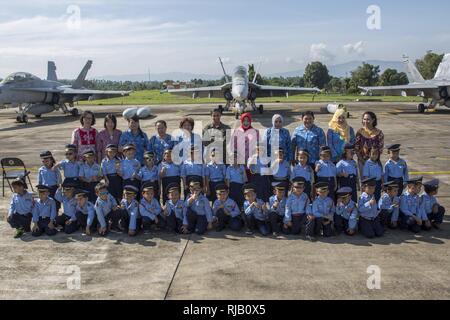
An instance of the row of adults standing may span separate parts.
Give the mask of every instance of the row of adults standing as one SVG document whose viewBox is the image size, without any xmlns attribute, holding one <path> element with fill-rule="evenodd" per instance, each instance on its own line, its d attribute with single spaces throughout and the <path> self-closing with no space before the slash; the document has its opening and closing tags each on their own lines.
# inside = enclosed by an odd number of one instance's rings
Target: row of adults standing
<svg viewBox="0 0 450 320">
<path fill-rule="evenodd" d="M 284 118 L 278 114 L 274 115 L 272 119 L 272 127 L 265 130 L 263 139 L 267 140 L 268 156 L 270 155 L 272 136 L 276 129 L 279 134 L 279 147 L 284 149 L 285 159 L 289 161 L 294 161 L 298 150 L 302 149 L 310 153 L 309 161 L 312 166 L 319 160 L 320 147 L 326 145 L 330 146 L 333 161 L 338 163 L 344 152 L 344 147 L 346 143 L 354 144 L 360 173 L 365 162 L 369 159 L 371 149 L 377 149 L 381 155 L 384 145 L 384 134 L 377 126 L 377 118 L 375 114 L 369 111 L 364 113 L 362 119 L 362 128 L 355 133 L 354 129 L 348 124 L 345 110 L 338 109 L 329 123 L 329 127 L 327 133 L 315 124 L 315 117 L 313 112 L 309 111 L 302 113 L 302 124 L 295 129 L 292 135 L 284 126 Z M 96 119 L 94 113 L 90 111 L 84 111 L 80 118 L 81 126 L 73 131 L 71 143 L 77 146 L 79 160 L 87 149 L 95 150 L 99 164 L 105 156 L 105 149 L 108 144 L 118 145 L 120 153 L 124 145 L 133 143 L 136 147 L 136 158 L 142 163 L 145 150 L 154 151 L 156 162 L 161 162 L 165 149 L 173 147 L 174 143 L 171 135 L 167 133 L 167 123 L 162 120 L 157 121 L 155 125 L 156 133 L 149 139 L 146 133 L 142 131 L 138 118 L 127 119 L 128 128 L 124 133 L 117 129 L 117 118 L 112 114 L 105 115 L 103 129 L 99 132 L 95 129 Z M 213 142 L 218 132 L 225 138 L 230 127 L 221 122 L 221 114 L 219 110 L 215 110 L 212 114 L 212 122 L 203 129 L 203 135 L 205 140 Z M 252 117 L 247 113 L 241 116 L 241 126 L 236 130 L 237 134 L 254 130 L 255 134 L 246 135 L 245 148 L 245 159 L 251 157 L 249 148 L 252 144 L 248 139 L 259 139 L 258 131 L 252 128 Z M 184 129 L 182 134 L 175 139 L 181 140 L 187 138 L 183 135 L 189 134 L 193 145 L 195 139 L 203 139 L 193 132 L 195 123 L 193 118 L 183 118 L 180 123 L 179 128 Z"/>
</svg>

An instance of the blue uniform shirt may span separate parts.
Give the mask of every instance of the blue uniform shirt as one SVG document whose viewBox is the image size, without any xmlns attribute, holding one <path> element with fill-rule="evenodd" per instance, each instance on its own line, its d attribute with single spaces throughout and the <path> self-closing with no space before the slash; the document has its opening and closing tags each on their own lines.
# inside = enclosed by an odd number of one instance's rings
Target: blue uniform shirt
<svg viewBox="0 0 450 320">
<path fill-rule="evenodd" d="M 52 221 L 56 219 L 56 204 L 54 199 L 50 198 L 49 198 L 44 202 L 40 200 L 42 199 L 37 199 L 34 203 L 34 205 L 32 211 L 32 216 L 33 214 L 32 221 L 34 222 L 38 222 L 40 217 L 41 218 L 50 218 Z"/>
<path fill-rule="evenodd" d="M 427 194 L 423 194 L 425 195 L 422 195 L 422 203 L 423 209 L 426 215 L 433 213 L 432 212 L 433 206 L 435 205 L 439 205 L 439 204 L 435 196 L 431 196 Z"/>
<path fill-rule="evenodd" d="M 237 204 L 233 199 L 227 197 L 226 201 L 223 202 L 218 199 L 214 201 L 213 208 L 213 212 L 215 216 L 220 206 L 224 205 L 224 209 L 225 213 L 229 213 L 232 218 L 240 216 L 240 210 Z"/>
<path fill-rule="evenodd" d="M 338 162 L 345 151 L 344 148 L 346 143 L 345 139 L 343 139 L 339 132 L 333 130 L 333 129 L 329 128 L 327 132 L 327 144 L 330 148 L 331 152 L 331 160 L 335 162 Z M 353 145 L 355 144 L 356 140 L 354 129 L 351 126 L 349 129 L 350 140 L 348 142 Z"/>
<path fill-rule="evenodd" d="M 123 208 L 127 211 L 129 218 L 129 229 L 132 230 L 136 230 L 137 226 L 137 220 L 139 216 L 139 205 L 138 203 L 134 198 L 131 203 L 128 203 L 126 199 L 122 199 L 120 205 L 125 207 Z"/>
<path fill-rule="evenodd" d="M 173 213 L 177 219 L 183 220 L 183 218 L 185 203 L 183 200 L 180 199 L 174 204 L 172 200 L 168 200 L 166 203 L 166 209 L 169 215 Z"/>
<path fill-rule="evenodd" d="M 337 174 L 346 173 L 350 175 L 352 175 L 356 177 L 358 174 L 357 165 L 356 161 L 352 159 L 353 160 L 342 160 L 338 162 L 336 166 Z"/>
<path fill-rule="evenodd" d="M 8 213 L 8 217 L 14 214 L 26 215 L 33 212 L 32 211 L 33 206 L 34 200 L 33 202 L 32 194 L 26 191 L 24 195 L 19 195 L 21 194 L 14 193 L 11 199 Z"/>
<path fill-rule="evenodd" d="M 55 195 L 55 199 L 63 204 L 63 213 L 70 218 L 71 221 L 76 221 L 76 214 L 75 216 L 77 203 L 75 197 L 69 198 L 64 195 L 61 189 L 58 189 Z"/>
<path fill-rule="evenodd" d="M 192 162 L 194 161 L 189 160 L 185 160 L 181 166 L 181 174 L 180 172 L 181 177 L 185 178 L 188 176 L 199 176 L 203 177 L 205 174 L 205 169 L 203 164 L 197 163 Z"/>
<path fill-rule="evenodd" d="M 360 197 L 359 199 L 358 206 L 358 211 L 360 215 L 361 216 L 367 219 L 372 220 L 376 218 L 378 216 L 379 212 L 377 203 L 373 204 L 373 205 L 369 203 L 372 199 L 375 199 L 375 195 L 373 195 L 369 196 L 367 193 L 363 192 Z"/>
<path fill-rule="evenodd" d="M 420 199 L 419 195 L 411 194 L 407 191 L 402 195 L 400 197 L 400 210 L 404 215 L 409 216 L 415 216 L 423 220 L 428 220 L 428 218 L 425 212 L 420 204 Z"/>
<path fill-rule="evenodd" d="M 110 175 L 117 174 L 117 164 L 115 163 L 120 163 L 120 160 L 116 158 L 110 159 L 106 157 L 102 160 L 101 167 L 101 169 L 104 176 Z"/>
<path fill-rule="evenodd" d="M 80 168 L 80 177 L 83 177 L 89 181 L 94 177 L 101 177 L 102 175 L 101 166 L 95 163 L 92 165 L 88 165 L 87 163 L 83 163 Z"/>
<path fill-rule="evenodd" d="M 382 180 L 383 173 L 383 169 L 380 163 L 372 161 L 371 159 L 370 159 L 365 162 L 363 169 L 362 176 L 365 178 L 374 178 L 378 181 Z"/>
<path fill-rule="evenodd" d="M 103 200 L 99 197 L 98 197 L 94 206 L 98 222 L 99 222 L 102 228 L 106 228 L 107 224 L 105 218 L 113 209 L 113 208 L 117 206 L 117 202 L 115 198 L 110 194 L 108 194 L 107 199 Z"/>
<path fill-rule="evenodd" d="M 279 139 L 278 144 L 280 149 L 281 147 L 284 151 L 284 160 L 291 161 L 291 137 L 289 132 L 286 128 L 276 129 L 273 127 L 266 129 L 263 138 L 267 143 L 268 156 L 271 156 L 272 145 L 276 143 L 275 138 L 276 134 L 278 134 Z"/>
<path fill-rule="evenodd" d="M 119 144 L 120 147 L 123 147 L 128 144 L 133 144 L 136 148 L 136 159 L 141 163 L 143 163 L 144 157 L 143 159 L 144 151 L 147 150 L 148 143 L 148 138 L 146 134 L 147 133 L 142 132 L 142 135 L 138 133 L 137 134 L 133 134 L 129 128 L 128 130 L 122 133 L 120 137 Z"/>
<path fill-rule="evenodd" d="M 91 226 L 94 220 L 96 212 L 95 211 L 94 205 L 91 202 L 87 201 L 85 205 L 82 207 L 81 208 L 78 204 L 76 207 L 76 211 L 79 212 L 80 212 L 84 215 L 87 215 L 87 226 Z"/>
<path fill-rule="evenodd" d="M 357 222 L 358 212 L 356 203 L 354 201 L 350 200 L 348 204 L 339 203 L 336 207 L 336 214 L 346 220 L 348 220 L 348 228 L 351 229 L 356 229 L 357 225 Z M 350 212 L 348 211 L 351 210 Z"/>
<path fill-rule="evenodd" d="M 38 174 L 38 184 L 43 185 L 50 187 L 57 185 L 61 183 L 61 175 L 59 171 L 60 170 L 53 170 L 48 168 L 44 166 L 43 166 L 39 169 Z"/>
<path fill-rule="evenodd" d="M 327 197 L 325 198 L 317 197 L 314 201 L 312 205 L 311 212 L 316 218 L 324 218 L 332 221 L 334 217 L 335 210 L 335 206 L 333 201 L 331 198 Z"/>
<path fill-rule="evenodd" d="M 298 197 L 295 193 L 291 193 L 288 197 L 286 202 L 284 222 L 286 223 L 292 221 L 292 215 L 305 214 L 309 213 L 310 201 L 308 196 L 304 193 L 303 193 L 299 196 Z"/>
<path fill-rule="evenodd" d="M 260 157 L 255 155 L 253 155 L 253 156 L 249 158 L 249 160 L 247 164 L 248 169 L 250 170 L 252 174 L 257 174 L 266 175 L 271 174 L 270 172 L 268 162 L 267 164 L 263 164 Z"/>
<path fill-rule="evenodd" d="M 151 202 L 149 202 L 144 198 L 142 198 L 139 205 L 139 210 L 140 216 L 150 218 L 151 220 L 155 220 L 155 219 L 161 212 L 161 207 L 158 201 L 154 198 L 152 198 Z"/>
<path fill-rule="evenodd" d="M 250 207 L 251 203 L 250 202 L 246 200 L 244 203 L 244 207 L 243 205 L 245 215 L 249 216 L 253 216 L 256 220 L 262 221 L 266 221 L 267 219 L 266 213 L 264 209 L 259 209 L 260 208 L 254 207 Z M 256 200 L 256 201 L 258 205 L 262 206 L 262 208 L 264 208 L 265 204 L 263 200 L 259 199 Z"/>
<path fill-rule="evenodd" d="M 326 146 L 326 139 L 324 130 L 315 125 L 309 130 L 306 129 L 304 125 L 301 125 L 295 129 L 292 138 L 292 151 L 300 149 L 304 149 L 310 154 L 309 163 L 312 164 L 319 160 L 320 146 Z"/>
<path fill-rule="evenodd" d="M 282 162 L 278 163 L 278 167 L 277 170 L 273 169 L 273 177 L 277 179 L 289 179 L 290 175 L 290 164 L 288 161 L 284 160 Z"/>
<path fill-rule="evenodd" d="M 165 174 L 163 177 L 179 177 L 181 172 L 180 167 L 180 166 L 173 163 L 174 162 L 170 163 L 163 161 L 158 166 L 158 172 L 162 172 L 160 171 L 164 168 L 166 169 Z"/>
<path fill-rule="evenodd" d="M 245 182 L 245 167 L 242 165 L 240 165 L 236 167 L 234 166 L 229 166 L 226 171 L 226 181 L 227 179 L 230 183 L 232 182 L 242 184 L 246 183 Z"/>
<path fill-rule="evenodd" d="M 392 213 L 391 221 L 394 222 L 398 221 L 399 213 L 399 206 L 395 207 L 394 208 L 394 204 L 400 205 L 400 201 L 398 196 L 394 196 L 394 198 L 390 198 L 388 194 L 384 193 L 380 199 L 378 203 L 378 206 L 380 210 L 386 210 L 390 213 Z"/>
<path fill-rule="evenodd" d="M 403 181 L 407 181 L 409 179 L 408 168 L 406 163 L 407 162 L 402 159 L 398 159 L 398 160 L 399 161 L 395 162 L 393 160 L 389 159 L 386 163 L 384 167 L 385 182 L 386 181 L 388 181 L 388 177 L 395 178 L 403 178 Z"/>
<path fill-rule="evenodd" d="M 286 197 L 281 198 L 283 199 L 278 199 L 277 195 L 274 195 L 269 198 L 269 210 L 273 212 L 276 212 L 278 215 L 283 217 L 285 214 L 287 199 Z M 278 204 L 277 208 L 274 207 L 275 202 L 278 202 Z"/>
<path fill-rule="evenodd" d="M 191 196 L 190 194 L 185 201 L 185 204 L 183 216 L 183 224 L 187 225 L 188 224 L 187 217 L 187 209 L 190 208 L 198 215 L 202 215 L 206 216 L 208 223 L 212 222 L 212 210 L 209 201 L 205 195 L 201 194 L 198 198 L 199 199 L 195 200 L 190 204 L 189 203 L 189 199 Z"/>
<path fill-rule="evenodd" d="M 79 177 L 80 163 L 77 161 L 70 161 L 67 159 L 65 159 L 61 161 L 59 167 L 63 170 L 65 179 L 66 178 L 77 178 Z"/>
<path fill-rule="evenodd" d="M 224 164 L 219 164 L 212 162 L 211 162 L 207 164 L 205 171 L 206 175 L 209 179 L 210 181 L 215 182 L 225 181 L 226 169 L 226 165 Z"/>
<path fill-rule="evenodd" d="M 138 175 L 141 168 L 141 166 L 140 162 L 136 159 L 123 159 L 121 162 L 121 169 L 122 177 L 124 180 L 131 179 L 135 176 L 133 175 Z"/>
<path fill-rule="evenodd" d="M 142 181 L 149 181 L 153 182 L 158 180 L 159 179 L 158 168 L 157 166 L 153 166 L 152 168 L 146 167 L 148 166 L 143 166 L 140 170 L 138 175 Z"/>
<path fill-rule="evenodd" d="M 293 166 L 291 166 L 291 170 L 290 177 L 291 181 L 298 177 L 303 177 L 306 181 L 310 182 L 312 181 L 313 173 L 312 168 L 307 164 L 304 166 L 302 166 L 299 162 L 297 165 Z"/>
<path fill-rule="evenodd" d="M 320 168 L 316 175 L 319 177 L 324 177 L 328 178 L 332 177 L 336 177 L 337 172 L 336 167 L 333 162 L 329 161 L 326 161 L 320 160 L 316 162 L 316 166 L 318 163 L 320 166 Z"/>
<path fill-rule="evenodd" d="M 148 151 L 152 151 L 155 155 L 155 163 L 158 164 L 163 160 L 163 155 L 165 150 L 170 149 L 172 149 L 174 145 L 174 141 L 172 141 L 172 136 L 168 134 L 166 134 L 166 136 L 162 139 L 158 135 L 154 135 L 150 138 L 147 149 Z"/>
</svg>

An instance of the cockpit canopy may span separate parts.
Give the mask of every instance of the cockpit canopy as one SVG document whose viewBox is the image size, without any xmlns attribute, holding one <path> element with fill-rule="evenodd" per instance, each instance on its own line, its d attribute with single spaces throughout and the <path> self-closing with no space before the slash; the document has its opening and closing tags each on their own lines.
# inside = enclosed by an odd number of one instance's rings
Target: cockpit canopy
<svg viewBox="0 0 450 320">
<path fill-rule="evenodd" d="M 25 72 L 16 72 L 6 77 L 1 83 L 4 84 L 17 83 L 21 83 L 26 82 L 32 80 L 39 80 L 41 79 L 29 73 Z"/>
<path fill-rule="evenodd" d="M 234 71 L 234 76 L 242 78 L 244 78 L 248 77 L 247 70 L 244 66 L 238 66 Z"/>
</svg>

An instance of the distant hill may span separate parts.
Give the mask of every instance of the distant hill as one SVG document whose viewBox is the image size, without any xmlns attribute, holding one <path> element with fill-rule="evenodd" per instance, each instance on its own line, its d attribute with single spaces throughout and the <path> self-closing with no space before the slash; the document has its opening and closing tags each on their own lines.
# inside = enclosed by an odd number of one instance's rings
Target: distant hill
<svg viewBox="0 0 450 320">
<path fill-rule="evenodd" d="M 223 75 L 200 74 L 177 72 L 169 72 L 167 73 L 159 73 L 151 74 L 151 81 L 163 81 L 167 80 L 182 81 L 188 81 L 193 79 L 212 80 L 219 80 Z M 363 61 L 353 61 L 328 67 L 331 75 L 337 77 L 341 77 L 350 76 L 350 72 L 354 70 L 361 65 Z M 132 74 L 128 75 L 108 75 L 97 77 L 95 78 L 101 80 L 124 81 L 148 81 L 148 74 Z M 397 69 L 400 72 L 405 71 L 403 63 L 398 61 L 367 60 L 367 63 L 380 66 L 381 72 L 389 68 Z M 273 77 L 292 77 L 304 75 L 304 69 L 280 73 L 264 74 L 264 76 Z"/>
</svg>

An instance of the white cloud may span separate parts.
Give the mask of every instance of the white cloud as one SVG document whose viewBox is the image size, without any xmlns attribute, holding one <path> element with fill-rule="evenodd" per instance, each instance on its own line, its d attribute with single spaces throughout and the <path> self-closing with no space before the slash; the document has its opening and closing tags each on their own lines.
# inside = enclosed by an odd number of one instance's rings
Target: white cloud
<svg viewBox="0 0 450 320">
<path fill-rule="evenodd" d="M 365 50 L 364 45 L 365 45 L 363 41 L 360 41 L 353 44 L 347 44 L 343 46 L 344 51 L 348 54 L 356 54 L 360 56 L 364 56 L 365 54 Z"/>
<path fill-rule="evenodd" d="M 323 43 L 320 43 L 316 44 L 312 44 L 310 50 L 310 56 L 313 61 L 329 62 L 335 59 L 335 55 L 330 51 L 328 49 L 327 45 Z"/>
<path fill-rule="evenodd" d="M 285 58 L 285 62 L 286 64 L 295 65 L 301 65 L 305 64 L 305 61 L 302 59 L 295 59 L 291 57 L 287 57 Z"/>
</svg>

